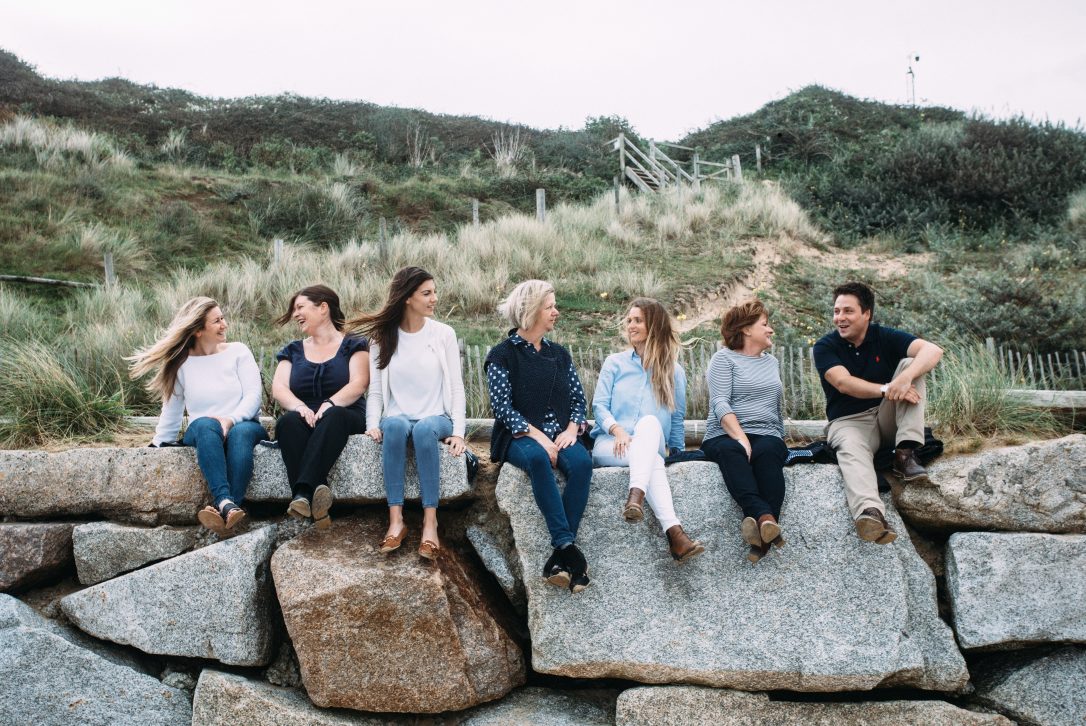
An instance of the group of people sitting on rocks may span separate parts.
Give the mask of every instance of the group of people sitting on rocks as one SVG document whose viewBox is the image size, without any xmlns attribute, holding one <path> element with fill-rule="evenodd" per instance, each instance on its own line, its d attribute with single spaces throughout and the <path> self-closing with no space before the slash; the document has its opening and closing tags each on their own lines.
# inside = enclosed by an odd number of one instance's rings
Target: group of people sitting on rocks
<svg viewBox="0 0 1086 726">
<path fill-rule="evenodd" d="M 657 300 L 636 297 L 626 309 L 623 331 L 630 348 L 604 360 L 592 400 L 594 423 L 589 429 L 586 396 L 569 351 L 548 338 L 559 317 L 554 286 L 539 279 L 519 283 L 498 308 L 511 330 L 488 354 L 484 365 L 494 421 L 490 450 L 493 463 L 508 463 L 526 472 L 554 550 L 542 568 L 545 581 L 577 593 L 589 585 L 589 565 L 576 540 L 595 466 L 629 467 L 629 492 L 621 513 L 627 522 L 640 522 L 647 502 L 666 535 L 671 556 L 680 564 L 706 551 L 703 544 L 687 535 L 676 513 L 667 476 L 666 460 L 685 458 L 686 374 L 678 361 L 681 343 L 671 316 Z M 400 548 L 407 530 L 403 517 L 407 440 L 414 446 L 424 516 L 419 556 L 433 560 L 441 552 L 438 528 L 441 442 L 454 457 L 465 453 L 465 390 L 455 330 L 433 319 L 438 296 L 434 276 L 415 266 L 396 272 L 381 310 L 347 320 L 336 292 L 323 285 L 307 286 L 292 296 L 277 324 L 296 323 L 303 336 L 279 350 L 271 394 L 284 412 L 274 426 L 292 495 L 287 514 L 328 528 L 333 496 L 327 477 L 351 435 L 364 433 L 380 444 L 390 524 L 378 549 L 385 554 Z M 833 330 L 815 343 L 814 359 L 827 400 L 827 438 L 841 466 L 848 504 L 860 539 L 885 545 L 897 539 L 878 493 L 873 454 L 882 445 L 895 447 L 894 473 L 907 482 L 927 476 L 915 453 L 924 441 L 925 374 L 941 360 L 941 348 L 907 333 L 872 322 L 875 295 L 865 284 L 849 281 L 833 290 Z M 254 470 L 253 447 L 269 435 L 260 423 L 261 376 L 253 355 L 243 343 L 226 341 L 227 322 L 217 301 L 199 296 L 183 304 L 161 339 L 130 357 L 132 377 L 153 374 L 147 388 L 164 402 L 152 446 L 176 445 L 184 413 L 190 417 L 181 444 L 194 447 L 214 503 L 197 514 L 200 523 L 223 536 L 245 521 L 244 498 Z M 724 346 L 713 355 L 706 373 L 710 410 L 700 452 L 719 467 L 728 490 L 743 512 L 739 530 L 754 564 L 785 542 L 780 518 L 785 492 L 784 467 L 788 456 L 783 418 L 783 388 L 777 359 L 769 353 L 774 332 L 764 303 L 753 299 L 726 310 L 720 327 Z M 557 483 L 555 467 L 565 476 L 564 488 Z"/>
</svg>

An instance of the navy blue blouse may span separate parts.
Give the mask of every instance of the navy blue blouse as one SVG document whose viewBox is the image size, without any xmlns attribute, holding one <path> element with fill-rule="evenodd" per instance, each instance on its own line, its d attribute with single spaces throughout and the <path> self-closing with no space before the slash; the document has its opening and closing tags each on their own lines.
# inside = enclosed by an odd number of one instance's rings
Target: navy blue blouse
<svg viewBox="0 0 1086 726">
<path fill-rule="evenodd" d="M 311 409 L 316 411 L 324 400 L 336 394 L 350 381 L 349 360 L 354 353 L 369 350 L 368 340 L 363 337 L 345 336 L 335 356 L 323 363 L 313 363 L 306 358 L 301 340 L 293 341 L 278 352 L 276 358 L 280 361 L 289 361 L 291 365 L 289 384 L 290 391 L 301 400 Z M 349 408 L 365 411 L 365 397 L 361 396 Z"/>
</svg>

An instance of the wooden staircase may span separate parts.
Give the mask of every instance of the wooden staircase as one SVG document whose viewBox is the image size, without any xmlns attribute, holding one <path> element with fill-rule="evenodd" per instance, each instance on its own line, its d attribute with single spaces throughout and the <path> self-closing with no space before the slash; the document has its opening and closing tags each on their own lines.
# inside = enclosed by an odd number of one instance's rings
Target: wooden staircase
<svg viewBox="0 0 1086 726">
<path fill-rule="evenodd" d="M 647 154 L 622 133 L 617 138 L 609 142 L 619 155 L 620 177 L 626 179 L 642 192 L 653 193 L 685 183 L 697 189 L 703 181 L 715 179 L 743 179 L 739 157 L 735 154 L 727 164 L 701 160 L 697 151 L 689 147 L 650 141 Z M 692 160 L 688 162 L 677 162 L 660 149 L 660 145 L 692 152 Z"/>
</svg>

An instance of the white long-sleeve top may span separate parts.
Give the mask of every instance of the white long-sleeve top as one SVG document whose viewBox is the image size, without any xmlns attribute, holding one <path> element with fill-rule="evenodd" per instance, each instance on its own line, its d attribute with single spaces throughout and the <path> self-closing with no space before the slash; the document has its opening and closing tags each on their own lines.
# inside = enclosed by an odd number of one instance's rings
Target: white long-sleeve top
<svg viewBox="0 0 1086 726">
<path fill-rule="evenodd" d="M 163 404 L 153 441 L 155 445 L 176 441 L 184 413 L 187 409 L 190 421 L 202 417 L 227 417 L 235 423 L 256 418 L 259 413 L 262 393 L 260 371 L 250 350 L 241 342 L 231 342 L 222 352 L 203 356 L 189 356 L 179 369 L 173 395 Z"/>
<path fill-rule="evenodd" d="M 442 407 L 453 423 L 453 435 L 463 437 L 466 429 L 466 403 L 459 349 L 454 328 L 427 317 L 422 330 L 417 335 L 425 335 L 425 349 L 428 354 L 435 356 L 441 371 L 441 378 L 435 378 L 430 384 L 435 392 L 440 385 Z M 370 341 L 370 379 L 367 397 L 367 427 L 376 428 L 387 413 L 387 402 L 391 400 L 388 369 L 378 370 L 380 351 L 377 343 Z"/>
</svg>

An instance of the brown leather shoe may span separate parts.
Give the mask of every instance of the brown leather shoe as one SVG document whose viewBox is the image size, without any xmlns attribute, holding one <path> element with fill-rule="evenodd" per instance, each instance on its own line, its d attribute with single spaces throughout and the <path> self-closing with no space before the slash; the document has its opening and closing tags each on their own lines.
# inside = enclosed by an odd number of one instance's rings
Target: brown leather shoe
<svg viewBox="0 0 1086 726">
<path fill-rule="evenodd" d="M 629 494 L 623 510 L 623 516 L 627 522 L 637 522 L 642 520 L 643 516 L 643 504 L 645 492 L 638 488 L 634 487 L 629 489 Z"/>
<path fill-rule="evenodd" d="M 883 513 L 873 507 L 865 509 L 855 521 L 855 526 L 859 537 L 863 540 L 887 545 L 897 539 L 897 534 L 887 522 Z"/>
<path fill-rule="evenodd" d="M 766 544 L 780 542 L 777 546 L 783 545 L 783 540 L 781 537 L 781 529 L 775 518 L 772 514 L 766 514 L 758 517 L 759 534 L 762 542 Z"/>
<path fill-rule="evenodd" d="M 741 523 L 741 534 L 745 542 L 753 547 L 761 547 L 763 544 L 759 530 L 758 522 L 752 517 L 745 517 Z"/>
<path fill-rule="evenodd" d="M 379 552 L 382 554 L 387 554 L 396 550 L 400 547 L 407 533 L 407 528 L 405 524 L 397 535 L 386 535 L 383 539 L 379 546 Z"/>
<path fill-rule="evenodd" d="M 681 563 L 693 558 L 705 551 L 704 546 L 698 541 L 690 539 L 683 530 L 681 525 L 674 525 L 667 530 L 666 533 L 669 543 L 671 555 L 677 562 Z"/>
<path fill-rule="evenodd" d="M 898 448 L 895 453 L 893 468 L 894 473 L 905 482 L 924 481 L 928 481 L 928 477 L 926 469 L 921 465 L 916 456 L 914 449 Z"/>
</svg>

